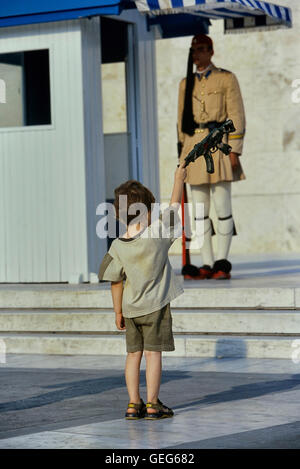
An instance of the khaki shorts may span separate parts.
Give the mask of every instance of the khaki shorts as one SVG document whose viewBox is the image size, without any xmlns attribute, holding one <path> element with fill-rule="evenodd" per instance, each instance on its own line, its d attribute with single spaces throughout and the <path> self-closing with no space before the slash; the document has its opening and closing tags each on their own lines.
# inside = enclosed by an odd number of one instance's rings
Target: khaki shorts
<svg viewBox="0 0 300 469">
<path fill-rule="evenodd" d="M 159 310 L 136 318 L 125 318 L 126 334 L 126 340 L 127 352 L 133 352 L 146 350 L 151 351 L 171 351 L 175 350 L 174 341 L 172 330 L 172 318 L 169 303 Z"/>
</svg>

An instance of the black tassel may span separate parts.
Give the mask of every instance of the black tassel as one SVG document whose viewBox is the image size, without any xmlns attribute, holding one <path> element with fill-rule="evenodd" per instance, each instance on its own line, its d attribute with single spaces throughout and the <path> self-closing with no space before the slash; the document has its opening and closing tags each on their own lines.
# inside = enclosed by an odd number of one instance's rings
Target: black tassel
<svg viewBox="0 0 300 469">
<path fill-rule="evenodd" d="M 191 136 L 193 136 L 195 132 L 195 128 L 198 126 L 194 120 L 192 102 L 192 95 L 194 87 L 195 81 L 195 76 L 193 73 L 193 62 L 192 51 L 191 47 L 189 53 L 187 70 L 186 83 L 185 93 L 183 114 L 182 119 L 182 132 Z"/>
</svg>

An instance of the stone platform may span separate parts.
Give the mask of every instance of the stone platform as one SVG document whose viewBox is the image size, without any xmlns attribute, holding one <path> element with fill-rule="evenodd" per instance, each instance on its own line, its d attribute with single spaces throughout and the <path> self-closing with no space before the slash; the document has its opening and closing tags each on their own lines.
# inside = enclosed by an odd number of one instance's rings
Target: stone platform
<svg viewBox="0 0 300 469">
<path fill-rule="evenodd" d="M 180 275 L 181 261 L 180 256 L 169 256 L 176 273 L 183 283 L 184 293 L 171 303 L 176 350 L 166 355 L 182 357 L 237 357 L 260 358 L 290 358 L 300 337 L 300 255 L 268 255 L 237 257 L 230 259 L 233 265 L 232 279 L 228 281 L 211 280 L 199 281 L 184 281 Z M 0 284 L 0 338 L 6 349 L 6 353 L 81 355 L 122 355 L 126 353 L 124 332 L 116 331 L 109 283 L 72 285 L 66 284 Z M 201 259 L 197 256 L 192 256 L 192 262 L 197 265 L 201 265 Z"/>
</svg>

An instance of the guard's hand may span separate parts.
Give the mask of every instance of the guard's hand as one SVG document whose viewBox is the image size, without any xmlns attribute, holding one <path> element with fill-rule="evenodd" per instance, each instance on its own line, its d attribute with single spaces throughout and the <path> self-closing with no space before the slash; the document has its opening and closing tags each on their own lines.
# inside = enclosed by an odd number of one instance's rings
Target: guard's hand
<svg viewBox="0 0 300 469">
<path fill-rule="evenodd" d="M 233 152 L 232 151 L 229 155 L 231 163 L 232 169 L 234 171 L 238 169 L 240 165 L 239 157 L 237 153 Z"/>
<path fill-rule="evenodd" d="M 124 330 L 126 329 L 125 325 L 125 321 L 122 313 L 116 313 L 115 316 L 115 323 L 118 330 Z"/>
<path fill-rule="evenodd" d="M 175 179 L 176 179 L 183 182 L 186 178 L 187 174 L 187 172 L 186 168 L 184 168 L 185 161 L 183 161 L 183 162 L 177 165 L 177 168 L 175 174 Z"/>
</svg>

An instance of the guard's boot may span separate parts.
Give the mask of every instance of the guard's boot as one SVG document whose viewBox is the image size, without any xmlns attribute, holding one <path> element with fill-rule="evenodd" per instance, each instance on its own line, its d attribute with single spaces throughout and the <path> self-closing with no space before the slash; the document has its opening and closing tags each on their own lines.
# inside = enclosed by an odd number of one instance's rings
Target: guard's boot
<svg viewBox="0 0 300 469">
<path fill-rule="evenodd" d="M 201 268 L 200 266 L 198 270 L 199 272 L 199 279 L 209 279 L 211 278 L 213 273 L 213 269 L 208 265 L 203 265 Z"/>
<path fill-rule="evenodd" d="M 186 264 L 182 269 L 181 273 L 184 277 L 184 279 L 189 280 L 201 280 L 211 278 L 213 271 L 211 267 L 207 265 L 205 265 L 199 268 L 191 264 Z"/>
<path fill-rule="evenodd" d="M 231 263 L 227 260 L 225 259 L 220 259 L 222 260 L 217 260 L 214 264 L 213 268 L 213 272 L 211 278 L 214 279 L 221 279 L 219 280 L 228 279 L 232 278 L 230 272 L 232 267 Z"/>
<path fill-rule="evenodd" d="M 199 269 L 194 265 L 190 264 L 186 264 L 182 267 L 181 274 L 185 277 L 183 278 L 187 280 L 192 279 L 197 279 L 197 278 L 199 275 Z"/>
</svg>

